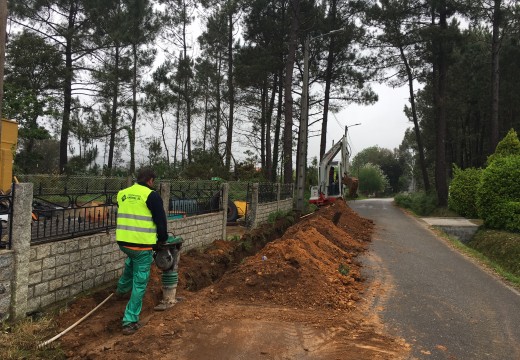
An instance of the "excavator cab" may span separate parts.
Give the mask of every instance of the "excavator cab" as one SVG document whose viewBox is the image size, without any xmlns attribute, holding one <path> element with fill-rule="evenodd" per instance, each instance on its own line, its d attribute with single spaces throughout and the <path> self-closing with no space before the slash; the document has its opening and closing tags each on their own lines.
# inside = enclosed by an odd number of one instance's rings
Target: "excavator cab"
<svg viewBox="0 0 520 360">
<path fill-rule="evenodd" d="M 311 186 L 311 194 L 309 202 L 319 206 L 328 204 L 339 198 L 346 196 L 347 192 L 350 197 L 356 197 L 358 180 L 347 176 L 349 154 L 347 140 L 347 127 L 345 127 L 345 135 L 325 153 L 324 157 L 320 162 L 318 173 L 319 181 L 317 186 Z M 341 151 L 341 161 L 334 160 L 335 156 Z"/>
</svg>

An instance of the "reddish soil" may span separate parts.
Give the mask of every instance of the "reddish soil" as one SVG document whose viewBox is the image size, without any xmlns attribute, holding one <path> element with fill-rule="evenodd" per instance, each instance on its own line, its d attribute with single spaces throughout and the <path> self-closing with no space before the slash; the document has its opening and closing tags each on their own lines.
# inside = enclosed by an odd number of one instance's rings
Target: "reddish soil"
<svg viewBox="0 0 520 360">
<path fill-rule="evenodd" d="M 240 241 L 217 241 L 202 251 L 192 251 L 181 255 L 179 266 L 179 282 L 177 294 L 181 301 L 165 312 L 154 312 L 153 307 L 160 298 L 160 274 L 154 265 L 141 317 L 144 326 L 135 335 L 125 336 L 121 334 L 121 317 L 127 302 L 111 299 L 89 318 L 60 339 L 68 357 L 74 359 L 270 359 L 401 359 L 408 354 L 408 346 L 398 339 L 385 335 L 376 317 L 366 305 L 376 289 L 366 289 L 356 257 L 367 249 L 373 229 L 373 222 L 358 216 L 341 200 L 332 205 L 323 208 L 311 215 L 294 221 L 290 217 L 244 234 Z M 75 301 L 60 319 L 60 327 L 66 328 L 93 308 L 109 295 L 109 289 Z"/>
</svg>

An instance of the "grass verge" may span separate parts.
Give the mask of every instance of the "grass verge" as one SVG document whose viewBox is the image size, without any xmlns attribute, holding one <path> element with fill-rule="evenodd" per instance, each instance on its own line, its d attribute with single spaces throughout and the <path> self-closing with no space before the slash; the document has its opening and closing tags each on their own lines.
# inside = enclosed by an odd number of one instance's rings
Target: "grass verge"
<svg viewBox="0 0 520 360">
<path fill-rule="evenodd" d="M 520 263 L 518 259 L 520 258 L 520 234 L 504 231 L 485 229 L 480 229 L 475 235 L 471 241 L 465 244 L 453 237 L 442 233 L 450 242 L 453 246 L 461 252 L 475 259 L 480 263 L 492 270 L 511 285 L 520 290 Z"/>
<path fill-rule="evenodd" d="M 28 318 L 15 324 L 3 323 L 0 326 L 1 331 L 0 336 L 0 358 L 4 360 L 36 359 L 53 360 L 57 360 L 66 359 L 65 355 L 59 346 L 59 342 L 52 343 L 38 350 L 38 345 L 55 335 L 57 331 L 54 321 L 50 318 L 45 317 L 35 320 Z"/>
</svg>

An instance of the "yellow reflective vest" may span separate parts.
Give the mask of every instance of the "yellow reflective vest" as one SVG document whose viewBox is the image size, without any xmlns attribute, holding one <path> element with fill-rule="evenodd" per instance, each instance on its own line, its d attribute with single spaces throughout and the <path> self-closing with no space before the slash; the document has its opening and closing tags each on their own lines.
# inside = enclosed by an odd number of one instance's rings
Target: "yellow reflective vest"
<svg viewBox="0 0 520 360">
<path fill-rule="evenodd" d="M 150 246 L 156 243 L 157 237 L 157 230 L 152 218 L 152 214 L 146 203 L 148 197 L 153 190 L 145 186 L 136 183 L 132 186 L 118 192 L 117 200 L 118 204 L 116 235 L 116 241 L 131 245 L 142 246 Z"/>
</svg>

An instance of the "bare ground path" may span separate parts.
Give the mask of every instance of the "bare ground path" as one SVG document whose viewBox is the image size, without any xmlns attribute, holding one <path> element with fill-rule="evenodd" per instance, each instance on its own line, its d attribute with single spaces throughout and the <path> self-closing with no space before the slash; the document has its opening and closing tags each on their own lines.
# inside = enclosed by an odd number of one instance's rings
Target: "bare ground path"
<svg viewBox="0 0 520 360">
<path fill-rule="evenodd" d="M 59 339 L 69 359 L 127 360 L 148 358 L 153 359 L 199 360 L 210 359 L 257 359 L 368 360 L 381 359 L 392 360 L 405 358 L 410 348 L 399 338 L 387 336 L 374 316 L 367 311 L 363 299 L 376 297 L 379 287 L 367 288 L 360 274 L 359 256 L 366 251 L 373 229 L 372 221 L 359 217 L 342 201 L 337 200 L 334 205 L 324 208 L 289 227 L 265 227 L 244 235 L 240 242 L 218 240 L 203 251 L 191 251 L 182 255 L 179 264 L 179 281 L 178 294 L 184 299 L 168 311 L 156 313 L 152 310 L 159 297 L 160 287 L 157 271 L 153 274 L 145 299 L 141 320 L 146 323 L 138 332 L 129 336 L 121 335 L 121 317 L 126 302 L 111 300 L 93 316 Z M 108 295 L 108 291 L 77 300 L 61 318 L 62 327 L 66 327 Z M 248 251 L 247 257 L 240 257 L 240 252 L 257 246 L 257 252 Z"/>
<path fill-rule="evenodd" d="M 382 292 L 373 299 L 372 306 L 378 311 L 380 318 L 389 334 L 402 337 L 411 345 L 410 359 L 425 359 L 476 360 L 481 359 L 520 360 L 520 293 L 502 283 L 499 279 L 451 248 L 444 240 L 437 237 L 419 220 L 407 215 L 393 205 L 390 199 L 371 199 L 350 202 L 349 206 L 362 216 L 372 219 L 376 227 L 373 240 L 363 261 L 365 274 L 373 286 L 380 286 L 387 291 Z"/>
</svg>

